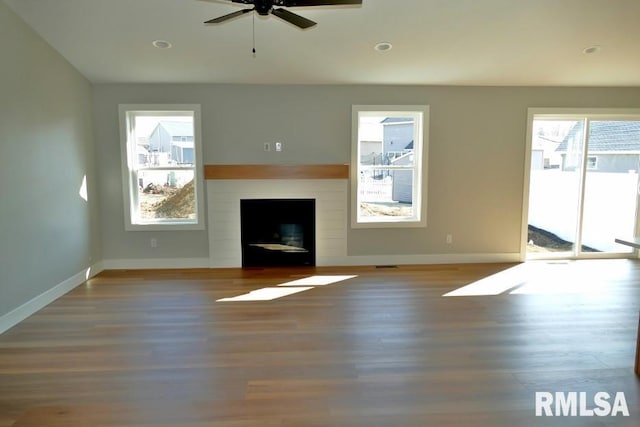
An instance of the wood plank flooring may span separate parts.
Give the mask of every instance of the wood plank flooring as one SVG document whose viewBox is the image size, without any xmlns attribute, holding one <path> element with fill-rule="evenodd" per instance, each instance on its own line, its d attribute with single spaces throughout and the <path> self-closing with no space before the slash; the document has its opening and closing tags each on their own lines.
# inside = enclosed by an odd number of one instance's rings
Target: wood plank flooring
<svg viewBox="0 0 640 427">
<path fill-rule="evenodd" d="M 106 271 L 0 336 L 0 427 L 117 426 L 254 427 L 357 426 L 640 426 L 640 380 L 633 374 L 640 301 L 640 261 L 597 260 L 560 263 L 430 265 L 392 268 L 350 267 L 250 270 L 233 269 L 211 270 Z M 625 393 L 630 417 L 535 417 L 535 391 L 621 392 Z M 357 276 L 271 301 L 216 301 L 313 275 L 353 275 Z M 453 291 L 467 296 L 442 296 Z"/>
</svg>

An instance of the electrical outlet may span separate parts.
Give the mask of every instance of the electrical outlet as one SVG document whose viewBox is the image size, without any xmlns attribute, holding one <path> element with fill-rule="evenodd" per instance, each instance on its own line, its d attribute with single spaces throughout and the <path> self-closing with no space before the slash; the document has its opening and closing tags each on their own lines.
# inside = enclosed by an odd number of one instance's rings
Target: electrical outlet
<svg viewBox="0 0 640 427">
<path fill-rule="evenodd" d="M 153 248 L 157 248 L 158 246 L 158 240 L 155 238 L 151 238 L 150 241 L 150 247 Z"/>
<path fill-rule="evenodd" d="M 283 144 L 280 142 L 275 142 L 275 151 L 277 152 L 281 152 L 283 149 Z"/>
<path fill-rule="evenodd" d="M 270 143 L 266 142 L 265 144 L 264 142 L 264 150 L 265 152 L 269 152 L 270 150 Z"/>
<path fill-rule="evenodd" d="M 453 242 L 453 238 L 452 234 L 447 234 L 446 237 L 446 243 L 448 244 L 452 244 Z"/>
</svg>

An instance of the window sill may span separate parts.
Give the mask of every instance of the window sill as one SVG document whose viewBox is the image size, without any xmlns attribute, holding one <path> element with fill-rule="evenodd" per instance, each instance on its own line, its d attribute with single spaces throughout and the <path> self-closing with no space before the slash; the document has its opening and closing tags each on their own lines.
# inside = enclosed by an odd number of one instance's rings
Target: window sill
<svg viewBox="0 0 640 427">
<path fill-rule="evenodd" d="M 149 223 L 147 224 L 125 224 L 125 231 L 191 231 L 206 230 L 204 223 Z"/>
<path fill-rule="evenodd" d="M 354 229 L 368 229 L 375 228 L 379 229 L 388 228 L 426 228 L 426 220 L 422 220 L 418 221 L 414 220 L 407 220 L 405 221 L 383 221 L 361 222 L 352 221 L 351 227 Z"/>
</svg>

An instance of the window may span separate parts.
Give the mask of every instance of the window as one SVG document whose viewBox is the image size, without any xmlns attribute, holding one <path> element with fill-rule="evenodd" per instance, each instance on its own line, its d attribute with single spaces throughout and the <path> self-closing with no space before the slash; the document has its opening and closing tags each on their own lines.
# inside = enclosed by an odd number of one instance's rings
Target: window
<svg viewBox="0 0 640 427">
<path fill-rule="evenodd" d="M 426 227 L 426 174 L 425 170 L 428 142 L 428 128 L 429 106 L 363 106 L 352 107 L 352 165 L 351 169 L 352 193 L 351 225 L 355 228 L 393 227 Z"/>
<path fill-rule="evenodd" d="M 119 109 L 120 119 L 124 200 L 125 212 L 125 229 L 130 230 L 169 230 L 204 229 L 202 187 L 201 145 L 200 130 L 200 109 L 198 105 L 121 105 Z"/>
</svg>

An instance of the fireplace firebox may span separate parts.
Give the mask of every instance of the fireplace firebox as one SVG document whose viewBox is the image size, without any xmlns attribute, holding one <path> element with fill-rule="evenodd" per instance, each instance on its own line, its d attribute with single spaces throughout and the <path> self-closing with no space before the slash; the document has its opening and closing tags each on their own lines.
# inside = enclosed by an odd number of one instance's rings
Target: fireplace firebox
<svg viewBox="0 0 640 427">
<path fill-rule="evenodd" d="M 315 266 L 315 199 L 241 199 L 241 233 L 242 267 L 297 266 Z"/>
</svg>

